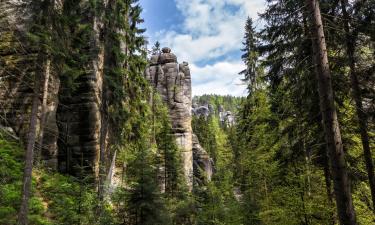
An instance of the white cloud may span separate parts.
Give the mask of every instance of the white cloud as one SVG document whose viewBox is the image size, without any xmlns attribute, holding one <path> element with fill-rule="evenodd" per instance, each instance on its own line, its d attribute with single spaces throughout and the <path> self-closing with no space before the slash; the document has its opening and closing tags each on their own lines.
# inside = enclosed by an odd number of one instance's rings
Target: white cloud
<svg viewBox="0 0 375 225">
<path fill-rule="evenodd" d="M 228 95 L 243 96 L 246 94 L 245 89 L 246 87 L 240 78 L 242 78 L 238 75 L 238 71 L 240 71 L 245 67 L 241 61 L 231 62 L 219 62 L 215 64 L 211 65 L 207 65 L 203 67 L 199 67 L 192 63 L 190 66 L 193 82 L 193 95 L 212 94 Z"/>
<path fill-rule="evenodd" d="M 179 58 L 192 62 L 198 62 L 202 60 L 210 60 L 227 54 L 231 52 L 240 50 L 244 31 L 244 26 L 247 16 L 251 16 L 253 19 L 257 18 L 257 13 L 263 11 L 265 0 L 176 0 L 175 0 L 177 8 L 179 9 L 184 19 L 180 27 L 181 33 L 174 31 L 168 31 L 160 32 L 157 37 L 163 45 L 170 46 Z"/>
<path fill-rule="evenodd" d="M 240 87 L 235 83 L 240 78 L 237 72 L 241 71 L 240 62 L 217 62 L 219 58 L 228 57 L 232 53 L 238 52 L 242 47 L 242 43 L 244 32 L 244 27 L 247 16 L 257 19 L 257 13 L 263 11 L 265 0 L 174 0 L 178 9 L 184 18 L 178 30 L 162 31 L 157 33 L 155 39 L 160 40 L 162 46 L 169 46 L 179 59 L 179 61 L 189 61 L 192 65 L 193 88 L 195 96 L 204 93 L 243 95 L 245 87 Z M 216 62 L 216 64 L 202 67 L 194 66 L 198 64 L 202 65 L 202 61 L 207 62 Z M 198 81 L 203 79 L 207 81 L 204 85 Z M 240 59 L 230 59 L 231 61 Z"/>
</svg>

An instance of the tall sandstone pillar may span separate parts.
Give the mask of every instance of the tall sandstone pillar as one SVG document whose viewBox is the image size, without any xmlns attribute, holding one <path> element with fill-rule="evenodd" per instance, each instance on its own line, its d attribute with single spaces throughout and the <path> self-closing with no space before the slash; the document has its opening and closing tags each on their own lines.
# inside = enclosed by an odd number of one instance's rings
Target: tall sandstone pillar
<svg viewBox="0 0 375 225">
<path fill-rule="evenodd" d="M 161 96 L 163 100 L 167 105 L 169 109 L 169 114 L 172 124 L 173 132 L 176 138 L 176 141 L 181 151 L 183 163 L 184 172 L 187 184 L 190 190 L 193 188 L 193 151 L 191 118 L 192 120 L 191 111 L 192 102 L 191 79 L 190 70 L 186 61 L 179 65 L 176 57 L 169 48 L 163 48 L 161 53 L 151 57 L 149 65 L 146 69 L 145 74 L 146 78 L 151 83 Z"/>
</svg>

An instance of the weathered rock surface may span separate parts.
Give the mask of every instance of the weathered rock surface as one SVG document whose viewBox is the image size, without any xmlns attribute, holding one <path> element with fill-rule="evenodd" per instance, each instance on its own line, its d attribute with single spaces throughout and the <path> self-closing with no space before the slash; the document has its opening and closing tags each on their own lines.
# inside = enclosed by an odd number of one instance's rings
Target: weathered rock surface
<svg viewBox="0 0 375 225">
<path fill-rule="evenodd" d="M 59 92 L 59 103 L 57 111 L 58 128 L 59 132 L 58 147 L 58 167 L 59 171 L 75 175 L 79 175 L 83 170 L 90 174 L 98 176 L 98 169 L 100 142 L 101 113 L 100 108 L 101 100 L 100 96 L 102 88 L 102 73 L 82 75 L 76 82 L 78 87 L 74 88 L 65 88 Z"/>
<path fill-rule="evenodd" d="M 101 69 L 104 60 L 98 59 L 98 65 L 87 65 L 88 76 L 82 75 L 77 82 L 77 86 L 73 88 L 62 80 L 60 88 L 59 71 L 52 68 L 50 75 L 47 100 L 46 121 L 44 125 L 43 146 L 36 142 L 35 152 L 41 151 L 41 159 L 49 166 L 74 175 L 78 173 L 79 168 L 96 172 L 97 164 L 100 122 L 99 95 L 101 88 L 101 76 L 92 73 L 92 66 Z M 20 13 L 19 10 L 23 11 L 28 9 L 14 6 L 22 2 L 18 0 L 12 0 L 4 3 L 5 11 L 10 15 L 6 15 L 6 19 L 9 24 L 7 29 L 0 31 L 0 43 L 12 43 L 9 47 L 0 44 L 0 124 L 12 128 L 20 139 L 26 141 L 30 116 L 30 110 L 33 93 L 35 72 L 41 69 L 36 67 L 37 56 L 35 50 L 26 44 L 22 45 L 30 20 L 27 16 L 28 12 Z M 42 102 L 43 97 L 40 93 L 40 100 L 37 120 L 41 120 Z M 41 80 L 39 92 L 42 93 L 43 84 Z M 57 1 L 56 7 L 61 7 L 61 2 Z M 40 127 L 37 132 L 39 136 Z"/>
<path fill-rule="evenodd" d="M 235 114 L 230 111 L 225 111 L 223 106 L 219 104 L 218 111 L 218 115 L 221 126 L 228 127 L 234 126 L 236 121 L 235 118 Z M 191 110 L 192 114 L 198 117 L 203 117 L 206 119 L 211 115 L 215 115 L 215 110 L 213 105 L 209 104 L 202 105 L 200 106 L 196 103 L 194 103 Z"/>
<path fill-rule="evenodd" d="M 195 116 L 203 117 L 206 118 L 211 114 L 212 114 L 210 109 L 208 108 L 210 107 L 204 106 L 195 106 L 197 107 L 193 107 L 192 111 Z"/>
<path fill-rule="evenodd" d="M 195 184 L 200 185 L 201 185 L 211 180 L 214 170 L 214 163 L 212 159 L 209 155 L 203 148 L 200 144 L 198 138 L 194 133 L 193 135 L 193 156 L 194 160 L 193 164 L 194 172 L 194 180 Z"/>
<path fill-rule="evenodd" d="M 25 25 L 31 21 L 26 17 L 28 8 L 20 7 L 21 1 L 17 0 L 10 0 L 3 3 L 3 7 L 5 19 L 0 21 L 0 27 L 5 27 L 0 32 L 0 125 L 11 127 L 14 132 L 22 141 L 26 141 L 26 135 L 28 130 L 32 97 L 33 96 L 35 63 L 35 52 L 25 44 L 23 44 L 25 36 L 23 34 L 27 32 Z M 59 81 L 56 74 L 52 72 L 48 88 L 46 120 L 43 138 L 43 144 L 42 148 L 36 142 L 36 153 L 42 152 L 42 159 L 51 167 L 55 168 L 57 164 L 57 148 L 56 144 L 58 136 L 55 116 L 57 105 L 57 95 L 59 88 Z M 42 95 L 40 96 L 39 113 L 41 110 Z M 37 135 L 41 128 L 37 127 Z M 5 43 L 13 43 L 9 46 Z M 40 85 L 41 90 L 43 85 Z"/>
<path fill-rule="evenodd" d="M 163 48 L 161 53 L 156 55 L 151 56 L 148 67 L 146 68 L 145 75 L 146 79 L 151 83 L 161 96 L 164 102 L 167 104 L 174 134 L 178 145 L 182 152 L 183 164 L 186 180 L 188 185 L 192 190 L 194 175 L 199 175 L 201 178 L 206 177 L 209 181 L 212 175 L 212 161 L 207 153 L 199 144 L 198 139 L 194 136 L 191 123 L 192 117 L 192 100 L 191 77 L 190 70 L 187 62 L 185 62 L 178 64 L 176 56 L 172 53 L 170 48 Z M 201 174 L 203 170 L 207 174 L 205 175 Z"/>
<path fill-rule="evenodd" d="M 192 140 L 191 111 L 190 111 L 192 102 L 191 89 L 191 78 L 188 63 L 184 62 L 182 64 L 178 64 L 177 57 L 173 54 L 169 48 L 163 48 L 161 54 L 152 56 L 149 65 L 146 69 L 145 74 L 146 78 L 151 83 L 161 96 L 163 100 L 168 106 L 173 130 L 177 143 L 181 150 L 183 162 L 183 166 L 186 180 L 189 187 L 192 188 L 193 182 L 193 163 Z"/>
<path fill-rule="evenodd" d="M 235 125 L 235 115 L 230 111 L 225 111 L 223 107 L 221 105 L 219 108 L 219 118 L 222 126 L 230 127 Z"/>
</svg>

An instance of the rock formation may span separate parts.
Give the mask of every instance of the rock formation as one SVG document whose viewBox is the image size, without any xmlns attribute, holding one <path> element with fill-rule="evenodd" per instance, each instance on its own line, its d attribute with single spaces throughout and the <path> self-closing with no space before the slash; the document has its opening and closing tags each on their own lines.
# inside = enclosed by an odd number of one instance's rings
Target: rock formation
<svg viewBox="0 0 375 225">
<path fill-rule="evenodd" d="M 211 111 L 208 106 L 197 106 L 192 108 L 192 112 L 195 116 L 207 118 L 209 115 L 214 114 Z"/>
<path fill-rule="evenodd" d="M 225 111 L 223 106 L 219 104 L 218 111 L 218 115 L 221 126 L 226 127 L 230 127 L 235 125 L 235 115 L 230 111 Z M 193 115 L 197 116 L 198 117 L 203 117 L 206 119 L 211 115 L 215 115 L 215 111 L 214 107 L 210 104 L 206 104 L 204 105 L 198 106 L 198 104 L 194 103 L 191 111 Z"/>
<path fill-rule="evenodd" d="M 101 95 L 103 82 L 101 70 L 101 63 L 99 59 L 98 72 L 84 74 L 76 79 L 74 87 L 67 85 L 61 86 L 57 74 L 51 74 L 51 78 L 48 93 L 47 121 L 43 140 L 42 159 L 53 168 L 58 168 L 59 171 L 75 175 L 79 175 L 82 169 L 96 177 L 98 174 L 99 146 L 101 119 Z M 197 138 L 193 136 L 191 121 L 192 117 L 192 98 L 190 69 L 187 62 L 178 64 L 176 57 L 169 48 L 163 48 L 162 53 L 151 56 L 150 63 L 145 72 L 145 76 L 155 88 L 169 108 L 169 114 L 174 134 L 182 155 L 184 172 L 188 186 L 192 189 L 194 180 L 194 173 L 199 182 L 204 179 L 211 179 L 213 168 L 212 161 L 206 151 L 200 146 Z M 33 93 L 33 83 L 17 77 L 22 76 L 23 70 L 18 69 L 22 65 L 5 65 L 6 61 L 0 61 L 5 66 L 6 70 L 0 69 L 0 101 L 2 105 L 1 110 L 0 125 L 11 128 L 22 139 L 27 130 L 31 97 Z M 8 71 L 17 76 L 7 76 Z M 65 84 L 64 77 L 61 77 L 61 84 Z M 17 53 L 10 52 L 9 55 Z"/>
<path fill-rule="evenodd" d="M 59 132 L 58 149 L 58 165 L 59 171 L 76 175 L 80 173 L 81 169 L 96 175 L 98 174 L 99 147 L 100 129 L 100 98 L 102 79 L 99 74 L 89 74 L 80 76 L 78 79 L 76 88 L 66 88 L 59 93 L 59 103 L 57 111 L 58 128 Z"/>
<path fill-rule="evenodd" d="M 193 183 L 193 154 L 192 149 L 193 145 L 192 142 L 191 109 L 192 99 L 190 70 L 186 61 L 181 64 L 178 64 L 177 57 L 173 54 L 169 48 L 163 48 L 162 53 L 151 57 L 149 65 L 146 69 L 145 74 L 146 77 L 158 92 L 168 107 L 173 130 L 177 143 L 180 148 L 182 153 L 183 165 L 186 181 L 191 190 Z"/>
<path fill-rule="evenodd" d="M 146 77 L 162 97 L 163 101 L 167 104 L 174 134 L 178 145 L 182 151 L 183 165 L 187 183 L 191 190 L 194 180 L 197 184 L 201 184 L 204 180 L 210 180 L 213 172 L 213 163 L 209 155 L 200 145 L 197 137 L 193 134 L 191 122 L 192 118 L 192 105 L 191 76 L 187 61 L 178 65 L 177 58 L 169 48 L 163 48 L 161 54 L 152 55 L 150 59 L 149 65 L 146 69 L 145 74 Z M 201 111 L 205 111 L 203 108 Z"/>
<path fill-rule="evenodd" d="M 230 127 L 235 125 L 235 115 L 230 111 L 225 111 L 223 107 L 221 106 L 219 106 L 219 118 L 221 125 L 226 127 Z"/>
<path fill-rule="evenodd" d="M 24 16 L 28 13 L 26 7 L 18 7 L 22 2 L 18 0 L 12 0 L 4 3 L 4 12 L 8 19 L 0 21 L 0 27 L 8 28 L 0 30 L 0 125 L 11 128 L 14 132 L 21 140 L 25 140 L 28 129 L 32 97 L 33 95 L 34 81 L 33 77 L 35 69 L 35 51 L 28 46 L 21 43 L 26 42 L 23 34 L 27 32 L 26 26 L 30 21 Z M 50 78 L 47 100 L 46 120 L 43 138 L 43 148 L 37 144 L 35 153 L 42 152 L 42 159 L 51 167 L 56 167 L 57 163 L 57 142 L 58 136 L 55 116 L 57 105 L 57 96 L 59 88 L 59 81 L 55 73 L 51 73 Z M 43 96 L 40 96 L 41 101 Z M 43 85 L 40 85 L 41 89 Z"/>
<path fill-rule="evenodd" d="M 204 185 L 206 181 L 210 181 L 212 177 L 214 170 L 214 166 L 213 168 L 214 163 L 212 159 L 209 155 L 203 148 L 200 144 L 198 138 L 194 133 L 193 136 L 193 156 L 194 162 L 193 160 L 194 178 L 194 183 L 198 185 Z"/>
</svg>

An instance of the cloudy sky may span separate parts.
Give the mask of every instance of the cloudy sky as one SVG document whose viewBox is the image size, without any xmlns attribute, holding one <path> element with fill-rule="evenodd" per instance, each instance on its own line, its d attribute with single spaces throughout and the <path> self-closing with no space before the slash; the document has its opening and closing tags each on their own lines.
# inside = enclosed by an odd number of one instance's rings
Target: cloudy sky
<svg viewBox="0 0 375 225">
<path fill-rule="evenodd" d="M 244 31 L 244 27 L 247 16 L 252 17 L 255 21 L 255 25 L 260 24 L 257 20 L 257 14 L 263 10 L 265 6 L 265 0 L 139 0 L 144 10 L 143 15 L 145 22 L 144 26 L 147 30 L 146 35 L 149 39 L 150 45 L 153 45 L 157 40 L 161 43 L 162 47 L 167 46 L 171 48 L 172 52 L 176 54 L 180 62 L 185 61 L 189 62 L 193 81 L 193 95 L 212 94 L 219 94 L 223 95 L 228 94 L 239 96 L 246 94 L 245 87 L 242 83 L 238 74 L 244 67 L 240 58 Z"/>
</svg>

